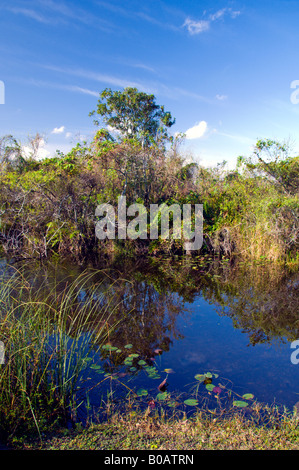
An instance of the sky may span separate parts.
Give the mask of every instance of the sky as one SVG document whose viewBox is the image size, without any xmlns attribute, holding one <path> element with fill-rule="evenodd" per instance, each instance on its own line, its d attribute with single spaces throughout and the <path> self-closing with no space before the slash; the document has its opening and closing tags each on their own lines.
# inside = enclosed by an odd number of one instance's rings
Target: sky
<svg viewBox="0 0 299 470">
<path fill-rule="evenodd" d="M 96 129 L 89 112 L 95 109 L 102 89 L 122 90 L 129 86 L 155 95 L 157 104 L 164 105 L 176 120 L 175 125 L 170 129 L 171 135 L 180 132 L 187 134 L 182 148 L 183 154 L 205 166 L 214 166 L 224 160 L 233 168 L 239 155 L 250 156 L 256 140 L 264 138 L 290 142 L 292 151 L 296 154 L 299 147 L 298 123 L 299 113 L 299 1 L 255 0 L 246 1 L 164 0 L 84 0 L 20 0 L 0 1 L 0 136 L 11 133 L 25 145 L 29 138 L 39 132 L 43 137 L 40 156 L 54 156 L 57 149 L 66 153 L 79 141 L 91 139 Z"/>
</svg>

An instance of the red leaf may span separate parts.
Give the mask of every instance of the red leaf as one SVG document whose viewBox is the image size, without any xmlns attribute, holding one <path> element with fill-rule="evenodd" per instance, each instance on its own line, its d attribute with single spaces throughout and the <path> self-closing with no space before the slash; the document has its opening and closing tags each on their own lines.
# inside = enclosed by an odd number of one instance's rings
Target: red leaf
<svg viewBox="0 0 299 470">
<path fill-rule="evenodd" d="M 165 378 L 158 387 L 158 390 L 161 391 L 165 391 L 166 385 L 166 378 Z"/>
<path fill-rule="evenodd" d="M 149 409 L 154 409 L 155 408 L 155 404 L 154 400 L 151 400 L 148 402 L 148 406 L 151 408 Z"/>
</svg>

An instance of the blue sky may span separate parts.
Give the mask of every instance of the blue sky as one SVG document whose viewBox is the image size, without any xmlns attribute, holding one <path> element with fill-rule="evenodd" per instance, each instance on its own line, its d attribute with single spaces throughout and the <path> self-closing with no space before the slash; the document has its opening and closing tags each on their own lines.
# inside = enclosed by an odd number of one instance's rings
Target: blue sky
<svg viewBox="0 0 299 470">
<path fill-rule="evenodd" d="M 231 1 L 125 0 L 61 0 L 0 0 L 0 80 L 5 85 L 5 103 L 0 105 L 0 117 L 1 135 L 9 133 L 26 142 L 29 136 L 38 132 L 44 136 L 43 154 L 54 154 L 57 148 L 66 152 L 78 139 L 90 138 L 96 129 L 88 113 L 96 107 L 99 92 L 108 87 L 118 91 L 127 86 L 135 86 L 141 91 L 155 94 L 158 104 L 163 104 L 177 120 L 170 132 L 186 132 L 187 138 L 184 144 L 184 153 L 205 165 L 213 165 L 224 160 L 235 166 L 237 155 L 250 155 L 252 147 L 258 138 L 271 138 L 279 140 L 290 140 L 295 154 L 298 148 L 298 130 L 299 104 L 291 98 L 291 83 L 299 79 L 299 1 Z"/>
</svg>

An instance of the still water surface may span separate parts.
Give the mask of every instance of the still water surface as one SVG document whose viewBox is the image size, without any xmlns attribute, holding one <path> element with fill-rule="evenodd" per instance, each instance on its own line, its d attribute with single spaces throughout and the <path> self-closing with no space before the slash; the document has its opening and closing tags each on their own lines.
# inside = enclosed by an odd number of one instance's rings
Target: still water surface
<svg viewBox="0 0 299 470">
<path fill-rule="evenodd" d="M 138 354 L 138 358 L 159 371 L 159 378 L 150 378 L 144 367 L 135 363 L 125 366 L 120 353 L 104 350 L 102 355 L 97 358 L 106 371 L 130 376 L 129 386 L 136 390 L 143 386 L 152 394 L 157 392 L 157 386 L 166 376 L 165 369 L 172 369 L 167 376 L 167 391 L 187 396 L 196 381 L 193 376 L 210 371 L 219 375 L 213 381 L 216 385 L 225 383 L 238 394 L 251 393 L 260 402 L 281 404 L 291 408 L 299 401 L 299 366 L 291 363 L 291 342 L 299 338 L 299 280 L 298 273 L 287 272 L 283 269 L 269 265 L 234 263 L 226 261 L 218 262 L 200 259 L 190 261 L 166 259 L 155 262 L 105 261 L 95 268 L 102 270 L 96 275 L 97 280 L 104 276 L 106 286 L 115 282 L 113 293 L 116 302 L 113 317 L 118 323 L 109 337 L 109 344 L 127 353 Z M 44 289 L 51 289 L 60 282 L 65 286 L 66 278 L 72 279 L 85 269 L 94 270 L 94 266 L 80 266 L 69 263 L 50 263 L 39 265 L 28 262 L 18 264 L 18 268 L 38 287 L 42 284 Z M 89 397 L 94 406 L 100 394 L 95 390 Z M 83 302 L 88 293 L 88 285 L 82 289 L 81 296 Z M 95 374 L 92 370 L 91 378 L 96 381 Z M 130 366 L 136 366 L 135 370 L 130 371 Z M 132 344 L 130 350 L 124 347 Z"/>
</svg>

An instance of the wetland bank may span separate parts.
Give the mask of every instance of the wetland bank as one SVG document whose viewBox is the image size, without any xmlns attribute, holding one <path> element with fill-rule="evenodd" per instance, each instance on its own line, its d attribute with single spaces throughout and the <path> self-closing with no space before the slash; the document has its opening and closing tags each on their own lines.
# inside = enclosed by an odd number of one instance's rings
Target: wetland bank
<svg viewBox="0 0 299 470">
<path fill-rule="evenodd" d="M 134 420 L 133 412 L 151 420 L 156 416 L 190 417 L 205 410 L 217 419 L 226 417 L 235 411 L 254 420 L 255 425 L 266 421 L 269 426 L 275 414 L 286 407 L 294 418 L 293 407 L 298 408 L 299 378 L 297 366 L 291 359 L 291 344 L 299 338 L 298 325 L 298 157 L 290 156 L 287 145 L 267 139 L 257 141 L 251 157 L 239 157 L 235 170 L 227 170 L 225 162 L 213 168 L 205 168 L 194 162 L 188 162 L 180 152 L 180 136 L 170 137 L 167 133 L 173 122 L 171 115 L 156 104 L 154 97 L 127 88 L 123 93 L 102 92 L 97 112 L 110 119 L 107 106 L 120 102 L 123 108 L 135 97 L 137 125 L 123 131 L 122 137 L 115 138 L 105 129 L 98 130 L 90 143 L 79 143 L 68 153 L 57 152 L 52 158 L 36 160 L 39 136 L 33 138 L 31 157 L 24 158 L 21 144 L 10 135 L 0 140 L 1 163 L 0 182 L 1 227 L 0 238 L 2 251 L 0 340 L 4 344 L 5 356 L 0 372 L 0 423 L 2 439 L 19 442 L 22 435 L 36 435 L 41 442 L 45 434 L 59 429 L 109 420 L 113 411 Z M 98 238 L 94 231 L 99 220 L 96 210 L 99 205 L 108 204 L 116 209 L 119 198 L 125 195 L 127 207 L 136 203 L 148 210 L 152 204 L 180 207 L 203 205 L 202 248 L 186 253 L 184 237 L 174 237 L 174 219 L 170 215 L 168 237 L 151 237 L 150 221 L 146 226 L 147 237 L 115 238 Z M 260 412 L 259 403 L 277 404 L 278 412 Z M 127 123 L 121 113 L 113 122 Z M 191 230 L 195 225 L 195 212 L 191 213 Z M 127 223 L 132 222 L 132 214 L 127 214 Z M 145 99 L 147 107 L 139 107 Z"/>
</svg>

